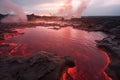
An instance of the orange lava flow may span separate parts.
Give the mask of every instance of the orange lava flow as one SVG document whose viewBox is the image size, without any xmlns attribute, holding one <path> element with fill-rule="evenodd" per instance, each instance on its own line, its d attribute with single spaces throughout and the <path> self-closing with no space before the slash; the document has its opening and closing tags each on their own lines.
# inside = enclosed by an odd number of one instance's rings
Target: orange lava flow
<svg viewBox="0 0 120 80">
<path fill-rule="evenodd" d="M 106 66 L 102 69 L 105 70 L 107 68 L 110 63 L 111 62 L 107 52 L 102 49 L 100 49 L 101 53 L 104 53 L 102 54 L 106 57 L 107 61 L 107 62 Z M 106 72 L 103 72 L 104 76 L 105 76 L 106 80 L 112 80 L 112 78 L 108 76 Z"/>
<path fill-rule="evenodd" d="M 68 68 L 66 72 L 63 73 L 62 80 L 76 80 L 77 74 L 77 72 L 76 67 L 72 67 L 74 68 Z"/>
<path fill-rule="evenodd" d="M 112 80 L 112 78 L 110 78 L 104 71 L 104 74 L 106 78 L 106 80 Z"/>
</svg>

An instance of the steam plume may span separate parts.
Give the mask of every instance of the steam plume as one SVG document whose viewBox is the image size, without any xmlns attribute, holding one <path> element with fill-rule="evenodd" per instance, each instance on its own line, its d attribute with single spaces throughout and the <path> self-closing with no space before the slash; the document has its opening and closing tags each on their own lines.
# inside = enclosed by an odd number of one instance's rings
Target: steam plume
<svg viewBox="0 0 120 80">
<path fill-rule="evenodd" d="M 90 0 L 81 0 L 81 2 L 78 7 L 74 14 L 75 17 L 81 17 L 82 15 L 82 14 L 87 7 L 89 3 Z"/>
<path fill-rule="evenodd" d="M 69 18 L 67 17 L 71 18 L 72 16 L 80 18 L 83 12 L 87 7 L 90 1 L 91 0 L 80 0 L 80 1 L 79 5 L 78 5 L 76 10 L 74 12 L 73 7 L 73 6 L 77 6 L 76 5 L 72 5 L 73 0 L 65 0 L 64 3 L 64 4 L 60 9 L 58 12 L 59 15 L 62 16 L 66 17 Z"/>
<path fill-rule="evenodd" d="M 27 20 L 27 18 L 25 14 L 21 8 L 16 4 L 14 3 L 10 0 L 0 0 L 0 12 L 1 12 L 9 15 L 7 16 L 3 19 L 0 21 L 4 23 L 7 22 L 11 23 L 12 22 L 26 22 Z"/>
<path fill-rule="evenodd" d="M 60 9 L 58 14 L 62 15 L 60 16 L 68 17 L 72 16 L 73 13 L 72 12 L 73 7 L 72 6 L 72 0 L 65 0 L 64 4 Z"/>
</svg>

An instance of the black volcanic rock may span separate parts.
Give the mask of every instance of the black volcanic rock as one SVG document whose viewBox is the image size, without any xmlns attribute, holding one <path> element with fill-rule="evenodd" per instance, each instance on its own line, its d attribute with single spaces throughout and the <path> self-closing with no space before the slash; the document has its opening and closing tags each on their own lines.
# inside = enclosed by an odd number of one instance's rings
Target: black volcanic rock
<svg viewBox="0 0 120 80">
<path fill-rule="evenodd" d="M 119 42 L 120 40 L 116 39 L 111 37 L 112 38 L 108 37 L 110 38 L 103 39 L 102 41 L 98 41 L 97 47 L 98 45 L 98 47 L 103 49 L 108 52 L 108 56 L 109 55 L 111 60 L 110 64 L 109 64 L 107 69 L 105 70 L 108 75 L 113 79 L 111 80 L 120 80 L 120 46 Z"/>
<path fill-rule="evenodd" d="M 107 34 L 108 36 L 109 37 L 102 39 L 104 40 L 99 41 L 95 41 L 97 42 L 97 47 L 100 48 L 101 48 L 107 52 L 109 56 L 111 61 L 106 70 L 105 71 L 108 75 L 109 76 L 113 79 L 111 80 L 120 80 L 120 16 L 108 17 L 102 16 L 104 17 L 86 17 L 81 20 L 86 21 L 86 24 L 90 24 L 91 26 L 92 27 L 88 26 L 82 26 L 84 27 L 79 26 L 78 28 L 88 31 L 101 31 Z"/>
<path fill-rule="evenodd" d="M 8 14 L 0 14 L 0 20 L 6 17 Z"/>
<path fill-rule="evenodd" d="M 75 66 L 74 62 L 73 61 L 70 57 L 61 57 L 44 52 L 40 52 L 29 56 L 21 57 L 15 57 L 8 55 L 0 54 L 0 80 L 61 80 L 62 74 L 63 72 L 66 68 Z"/>
</svg>

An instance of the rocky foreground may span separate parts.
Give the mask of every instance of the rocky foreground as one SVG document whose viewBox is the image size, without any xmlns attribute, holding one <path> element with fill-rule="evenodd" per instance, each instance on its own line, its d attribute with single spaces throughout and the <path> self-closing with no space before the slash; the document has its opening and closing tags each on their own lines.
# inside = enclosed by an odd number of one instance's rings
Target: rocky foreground
<svg viewBox="0 0 120 80">
<path fill-rule="evenodd" d="M 40 52 L 29 56 L 21 57 L 14 57 L 9 55 L 1 54 L 0 55 L 0 80 L 61 80 L 62 78 L 63 71 L 66 71 L 64 70 L 70 67 L 74 67 L 75 65 L 73 61 L 70 57 L 61 57 L 44 52 Z M 68 73 L 67 74 L 70 76 Z"/>
</svg>

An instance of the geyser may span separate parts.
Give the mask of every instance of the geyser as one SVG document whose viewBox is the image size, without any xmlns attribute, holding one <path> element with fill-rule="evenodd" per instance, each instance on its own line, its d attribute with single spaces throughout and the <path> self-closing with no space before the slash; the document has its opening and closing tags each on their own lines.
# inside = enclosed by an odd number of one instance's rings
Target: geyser
<svg viewBox="0 0 120 80">
<path fill-rule="evenodd" d="M 67 18 L 76 17 L 76 18 L 80 18 L 82 14 L 87 7 L 90 1 L 91 0 L 81 0 L 76 2 L 80 2 L 79 3 L 78 5 L 74 5 L 72 4 L 74 0 L 64 0 L 64 5 L 60 7 L 59 12 L 58 10 L 58 15 L 63 16 Z M 77 9 L 74 10 L 73 7 L 76 6 L 77 6 Z"/>
<path fill-rule="evenodd" d="M 0 12 L 4 14 L 8 14 L 8 15 L 0 21 L 3 23 L 7 23 L 5 22 L 10 23 L 15 23 L 18 22 L 16 23 L 23 22 L 27 22 L 27 18 L 24 12 L 21 7 L 20 7 L 16 4 L 14 3 L 10 0 L 0 0 Z"/>
</svg>

